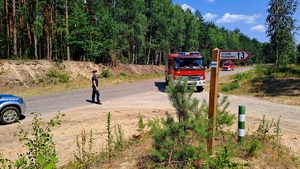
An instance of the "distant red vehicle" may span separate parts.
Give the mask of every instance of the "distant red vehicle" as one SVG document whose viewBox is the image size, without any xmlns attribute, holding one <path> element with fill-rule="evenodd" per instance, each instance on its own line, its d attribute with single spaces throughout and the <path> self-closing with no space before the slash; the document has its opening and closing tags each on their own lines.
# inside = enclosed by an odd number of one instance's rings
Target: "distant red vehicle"
<svg viewBox="0 0 300 169">
<path fill-rule="evenodd" d="M 227 70 L 232 71 L 230 70 L 234 71 L 234 63 L 232 62 L 224 62 L 222 68 L 222 70 Z"/>
</svg>

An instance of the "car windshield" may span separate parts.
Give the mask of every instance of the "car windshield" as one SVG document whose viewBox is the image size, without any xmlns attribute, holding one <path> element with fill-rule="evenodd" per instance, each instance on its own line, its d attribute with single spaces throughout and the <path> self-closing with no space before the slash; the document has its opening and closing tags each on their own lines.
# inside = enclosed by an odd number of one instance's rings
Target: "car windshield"
<svg viewBox="0 0 300 169">
<path fill-rule="evenodd" d="M 230 63 L 224 63 L 224 66 L 230 66 Z"/>
<path fill-rule="evenodd" d="M 175 63 L 174 68 L 177 69 L 182 69 L 180 70 L 187 69 L 194 69 L 198 70 L 201 69 L 201 70 L 205 69 L 203 65 L 203 59 L 199 58 L 177 58 L 176 60 L 175 58 Z"/>
</svg>

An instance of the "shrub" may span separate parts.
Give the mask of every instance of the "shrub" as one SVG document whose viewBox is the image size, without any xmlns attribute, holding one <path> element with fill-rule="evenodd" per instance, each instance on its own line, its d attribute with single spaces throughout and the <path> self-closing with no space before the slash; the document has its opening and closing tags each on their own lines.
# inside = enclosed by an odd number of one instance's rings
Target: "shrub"
<svg viewBox="0 0 300 169">
<path fill-rule="evenodd" d="M 300 67 L 298 67 L 294 65 L 287 65 L 285 66 L 280 66 L 276 68 L 276 72 L 287 73 L 295 74 L 296 75 L 300 75 Z"/>
<path fill-rule="evenodd" d="M 108 69 L 103 69 L 105 70 L 102 70 L 101 76 L 105 78 L 109 78 L 111 75 Z"/>
<path fill-rule="evenodd" d="M 41 78 L 39 77 L 37 78 L 38 82 L 39 83 L 41 83 L 45 81 Z"/>
<path fill-rule="evenodd" d="M 227 92 L 238 88 L 239 86 L 239 84 L 235 81 L 229 84 L 225 84 L 227 85 L 222 86 L 221 90 L 224 92 Z"/>
<path fill-rule="evenodd" d="M 27 169 L 36 168 L 45 168 L 49 169 L 56 168 L 56 164 L 58 160 L 52 133 L 52 128 L 57 125 L 61 124 L 60 118 L 65 114 L 58 113 L 55 118 L 50 120 L 49 122 L 45 123 L 41 117 L 41 114 L 37 113 L 31 113 L 35 115 L 32 121 L 32 131 L 31 136 L 28 136 L 29 133 L 25 131 L 19 126 L 20 131 L 18 134 L 20 142 L 24 142 L 24 145 L 28 148 L 28 152 L 24 154 L 20 154 L 18 159 L 14 163 L 7 160 L 0 159 L 0 167 L 5 168 L 10 168 L 14 167 L 19 168 L 29 168 Z"/>
<path fill-rule="evenodd" d="M 221 90 L 224 92 L 226 92 L 230 91 L 230 86 L 229 85 L 226 85 L 222 86 Z"/>
<path fill-rule="evenodd" d="M 59 75 L 58 71 L 57 71 L 53 69 L 53 70 L 48 71 L 46 74 L 46 76 L 50 77 L 51 78 L 57 78 Z"/>
<path fill-rule="evenodd" d="M 236 82 L 232 82 L 232 84 L 231 82 L 229 86 L 231 91 L 232 90 L 233 90 L 238 88 L 239 86 L 240 85 Z"/>
<path fill-rule="evenodd" d="M 237 81 L 245 80 L 246 79 L 250 79 L 251 78 L 251 74 L 247 72 L 245 73 L 238 73 L 233 76 L 233 78 Z"/>
<path fill-rule="evenodd" d="M 119 75 L 120 76 L 124 77 L 128 75 L 127 74 L 123 72 L 120 72 Z"/>
<path fill-rule="evenodd" d="M 59 81 L 63 83 L 67 83 L 68 82 L 70 78 L 69 75 L 65 74 L 60 74 L 59 77 Z"/>
<path fill-rule="evenodd" d="M 248 142 L 246 142 L 245 149 L 246 152 L 248 157 L 256 156 L 258 151 L 259 150 L 263 147 L 262 146 L 259 140 L 257 139 L 259 138 L 254 138 L 252 139 Z"/>
</svg>

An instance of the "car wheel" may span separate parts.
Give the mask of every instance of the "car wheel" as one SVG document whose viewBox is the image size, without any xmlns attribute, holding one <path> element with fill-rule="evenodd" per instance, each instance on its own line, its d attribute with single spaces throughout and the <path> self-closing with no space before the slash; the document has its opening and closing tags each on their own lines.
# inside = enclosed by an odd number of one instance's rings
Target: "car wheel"
<svg viewBox="0 0 300 169">
<path fill-rule="evenodd" d="M 201 86 L 197 86 L 197 88 L 196 86 L 197 92 L 202 92 L 204 89 L 205 88 Z"/>
<path fill-rule="evenodd" d="M 1 109 L 0 123 L 5 124 L 10 124 L 16 122 L 20 117 L 20 111 L 15 107 L 14 107 L 10 106 L 12 107 L 7 107 L 2 110 Z"/>
</svg>

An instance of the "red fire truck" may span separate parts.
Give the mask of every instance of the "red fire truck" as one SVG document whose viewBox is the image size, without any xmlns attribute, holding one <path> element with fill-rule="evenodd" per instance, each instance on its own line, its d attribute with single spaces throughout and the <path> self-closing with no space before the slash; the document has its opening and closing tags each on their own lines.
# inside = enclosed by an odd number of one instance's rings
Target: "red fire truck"
<svg viewBox="0 0 300 169">
<path fill-rule="evenodd" d="M 165 69 L 166 76 L 166 80 L 168 83 L 170 77 L 171 79 L 172 77 L 175 83 L 183 79 L 184 77 L 188 79 L 188 85 L 192 85 L 195 84 L 197 92 L 202 92 L 205 86 L 205 75 L 204 58 L 201 54 L 200 52 L 179 52 L 179 53 L 167 55 Z"/>
</svg>

